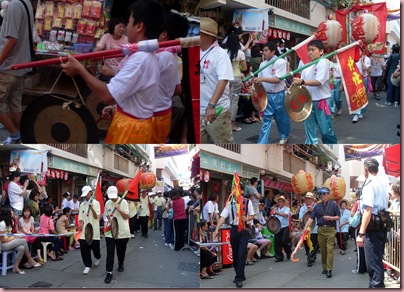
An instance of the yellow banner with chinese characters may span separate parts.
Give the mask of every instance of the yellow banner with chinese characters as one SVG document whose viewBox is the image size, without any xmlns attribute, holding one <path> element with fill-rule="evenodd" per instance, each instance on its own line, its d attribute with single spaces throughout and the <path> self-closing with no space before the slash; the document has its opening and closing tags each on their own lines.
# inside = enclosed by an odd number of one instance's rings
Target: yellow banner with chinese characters
<svg viewBox="0 0 404 292">
<path fill-rule="evenodd" d="M 337 58 L 342 74 L 342 81 L 344 88 L 350 115 L 357 111 L 365 107 L 368 103 L 364 81 L 360 72 L 354 61 L 356 47 L 351 48 L 337 54 Z"/>
</svg>

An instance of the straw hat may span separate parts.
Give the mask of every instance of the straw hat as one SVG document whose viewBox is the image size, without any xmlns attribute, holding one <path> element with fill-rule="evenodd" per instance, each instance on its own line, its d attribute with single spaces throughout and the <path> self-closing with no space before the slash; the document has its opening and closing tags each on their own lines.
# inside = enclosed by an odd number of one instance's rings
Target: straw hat
<svg viewBox="0 0 404 292">
<path fill-rule="evenodd" d="M 311 192 L 307 192 L 305 196 L 305 198 L 310 198 L 315 199 L 315 197 L 313 193 Z"/>
<path fill-rule="evenodd" d="M 344 199 L 343 199 L 339 202 L 339 206 L 341 206 L 341 205 L 344 201 L 346 203 L 346 207 L 349 208 L 350 204 L 348 200 Z"/>
<path fill-rule="evenodd" d="M 283 196 L 279 196 L 279 197 L 274 199 L 277 204 L 279 200 L 283 200 L 286 204 L 286 198 Z"/>
<path fill-rule="evenodd" d="M 201 17 L 200 20 L 200 32 L 214 37 L 222 39 L 218 35 L 218 26 L 217 22 L 210 18 L 205 17 Z"/>
</svg>

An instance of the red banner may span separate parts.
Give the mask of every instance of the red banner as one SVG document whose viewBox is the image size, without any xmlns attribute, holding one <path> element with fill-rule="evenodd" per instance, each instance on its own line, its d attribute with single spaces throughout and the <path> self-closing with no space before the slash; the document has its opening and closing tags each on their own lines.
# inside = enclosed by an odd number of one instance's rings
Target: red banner
<svg viewBox="0 0 404 292">
<path fill-rule="evenodd" d="M 340 72 L 342 72 L 342 80 L 346 96 L 350 115 L 351 114 L 365 107 L 368 103 L 365 86 L 362 77 L 354 59 L 355 57 L 355 47 L 350 48 L 337 54 L 337 58 L 340 68 Z"/>
<path fill-rule="evenodd" d="M 386 2 L 381 2 L 383 3 L 370 4 L 356 5 L 349 9 L 345 10 L 346 9 L 336 10 L 336 19 L 342 26 L 342 42 L 347 43 L 347 26 L 349 22 L 347 18 L 349 13 L 353 12 L 357 12 L 365 9 L 373 13 L 374 16 L 376 16 L 380 23 L 380 31 L 378 37 L 375 42 L 380 42 L 385 43 L 386 39 L 386 23 L 387 13 Z"/>
</svg>

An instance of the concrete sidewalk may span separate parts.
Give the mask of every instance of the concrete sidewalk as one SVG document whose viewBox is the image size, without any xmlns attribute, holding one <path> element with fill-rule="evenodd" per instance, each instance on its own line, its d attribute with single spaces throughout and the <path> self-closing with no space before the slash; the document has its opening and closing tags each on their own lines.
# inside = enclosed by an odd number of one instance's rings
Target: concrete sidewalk
<svg viewBox="0 0 404 292">
<path fill-rule="evenodd" d="M 332 272 L 332 278 L 327 278 L 322 274 L 321 255 L 318 254 L 316 262 L 312 267 L 308 268 L 304 249 L 299 250 L 294 258 L 299 258 L 300 262 L 293 262 L 285 258 L 284 262 L 274 263 L 275 258 L 267 258 L 263 259 L 251 266 L 246 266 L 245 271 L 247 280 L 243 282 L 243 288 L 305 288 L 320 288 L 324 289 L 343 288 L 368 288 L 368 274 L 353 274 L 352 271 L 356 265 L 356 252 L 353 251 L 353 241 L 349 241 L 350 246 L 345 255 L 340 255 L 338 248 L 334 249 L 334 268 Z M 201 288 L 237 288 L 233 282 L 235 274 L 233 267 L 228 267 L 220 271 L 218 275 L 211 279 L 201 280 Z M 385 281 L 386 288 L 399 288 L 400 285 Z"/>
<path fill-rule="evenodd" d="M 146 239 L 137 234 L 135 239 L 130 239 L 127 246 L 124 272 L 117 272 L 117 259 L 115 255 L 113 279 L 109 285 L 104 283 L 105 274 L 106 254 L 105 238 L 101 238 L 101 263 L 87 275 L 82 274 L 84 267 L 81 259 L 80 250 L 74 250 L 65 255 L 63 261 L 48 261 L 43 267 L 27 270 L 25 275 L 14 274 L 9 269 L 6 276 L 0 276 L 0 288 L 107 288 L 111 289 L 122 288 L 199 288 L 199 258 L 190 250 L 175 251 L 165 247 L 161 231 L 149 231 L 149 237 Z"/>
</svg>

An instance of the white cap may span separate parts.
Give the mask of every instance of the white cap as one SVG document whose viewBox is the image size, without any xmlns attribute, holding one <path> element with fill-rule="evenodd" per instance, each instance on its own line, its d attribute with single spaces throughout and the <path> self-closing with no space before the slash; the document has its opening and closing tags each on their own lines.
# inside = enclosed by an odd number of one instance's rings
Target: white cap
<svg viewBox="0 0 404 292">
<path fill-rule="evenodd" d="M 118 197 L 118 191 L 116 187 L 114 186 L 110 186 L 107 190 L 108 198 L 110 199 L 114 199 Z"/>
<path fill-rule="evenodd" d="M 91 190 L 92 192 L 92 188 L 89 186 L 84 186 L 81 191 L 82 191 L 82 193 L 81 197 L 83 197 L 87 196 L 87 195 Z"/>
</svg>

